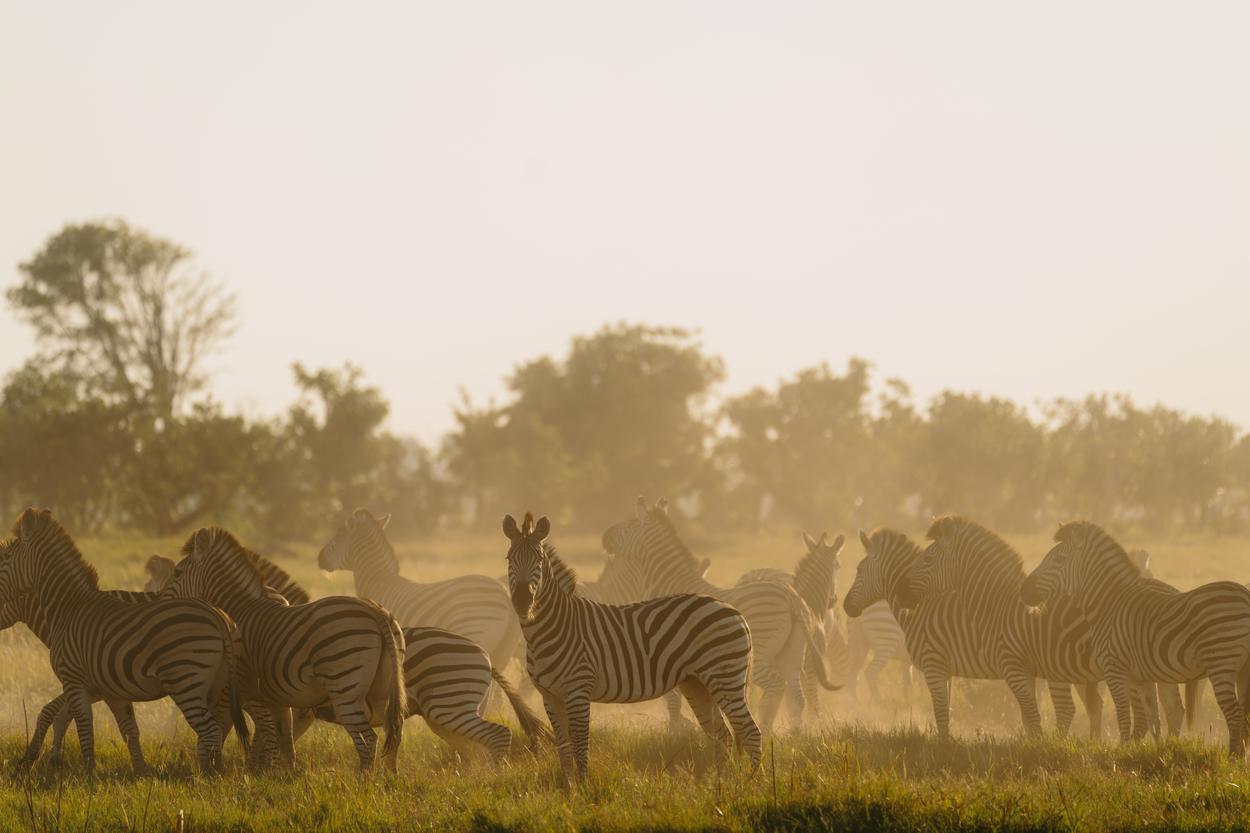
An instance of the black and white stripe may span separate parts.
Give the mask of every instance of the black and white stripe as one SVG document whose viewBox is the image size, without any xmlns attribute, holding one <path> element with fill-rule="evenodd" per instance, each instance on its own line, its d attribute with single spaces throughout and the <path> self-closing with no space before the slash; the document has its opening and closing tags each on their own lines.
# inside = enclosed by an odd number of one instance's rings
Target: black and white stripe
<svg viewBox="0 0 1250 833">
<path fill-rule="evenodd" d="M 704 729 L 722 745 L 728 742 L 727 717 L 739 750 L 745 748 L 754 767 L 758 765 L 761 752 L 760 732 L 746 704 L 746 688 L 751 663 L 752 637 L 744 617 L 730 605 L 707 596 L 683 594 L 623 606 L 596 603 L 575 594 L 576 577 L 546 542 L 550 527 L 546 518 L 527 516 L 521 527 L 508 515 L 502 527 L 511 544 L 507 553 L 510 594 L 527 644 L 527 671 L 543 698 L 555 735 L 563 772 L 583 779 L 587 776 L 590 702 L 636 702 L 655 698 L 678 687 Z"/>
<path fill-rule="evenodd" d="M 197 758 L 202 770 L 220 770 L 224 725 L 233 724 L 246 748 L 249 736 L 238 697 L 233 626 L 228 616 L 203 600 L 124 600 L 99 589 L 97 576 L 70 538 L 47 510 L 29 509 L 21 514 L 0 560 L 0 604 L 9 612 L 34 604 L 42 620 L 40 637 L 49 645 L 52 669 L 63 685 L 62 695 L 45 706 L 39 718 L 45 730 L 65 705 L 75 720 L 85 769 L 92 774 L 95 763 L 91 702 L 103 699 L 117 717 L 137 772 L 144 766 L 131 704 L 170 696 L 197 735 Z M 32 764 L 43 741 L 42 734 L 29 746 L 24 761 Z"/>
<path fill-rule="evenodd" d="M 313 708 L 329 702 L 337 722 L 346 729 L 356 747 L 361 770 L 372 766 L 376 747 L 375 725 L 385 726 L 384 760 L 394 770 L 407 705 L 402 670 L 404 643 L 398 624 L 385 610 L 367 600 L 337 595 L 294 607 L 270 597 L 255 566 L 255 556 L 223 528 L 203 528 L 189 538 L 172 580 L 162 592 L 163 596 L 201 598 L 223 608 L 239 623 L 243 642 L 244 695 L 253 716 L 271 732 L 276 732 L 280 753 L 291 762 L 294 758 L 289 709 Z M 270 720 L 257 714 L 267 709 Z"/>
<path fill-rule="evenodd" d="M 1250 589 L 1233 582 L 1213 582 L 1187 592 L 1165 592 L 1143 579 L 1122 546 L 1098 526 L 1085 520 L 1063 524 L 1055 535 L 1056 543 L 1022 586 L 1022 598 L 1036 604 L 1064 593 L 1072 596 L 1090 624 L 1094 656 L 1104 676 L 1113 699 L 1122 741 L 1131 736 L 1131 703 L 1134 686 L 1144 683 L 1185 683 L 1204 677 L 1209 678 L 1228 727 L 1230 754 L 1244 755 L 1246 705 L 1250 695 Z"/>
</svg>

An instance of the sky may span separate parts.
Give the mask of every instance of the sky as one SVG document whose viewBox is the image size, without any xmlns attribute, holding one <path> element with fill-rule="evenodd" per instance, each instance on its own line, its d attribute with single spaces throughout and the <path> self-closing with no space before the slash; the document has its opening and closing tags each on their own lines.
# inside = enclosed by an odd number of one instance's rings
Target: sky
<svg viewBox="0 0 1250 833">
<path fill-rule="evenodd" d="M 905 378 L 922 401 L 945 387 L 1005 396 L 1024 403 L 1109 390 L 1250 426 L 1250 48 L 1250 5 L 1243 2 L 869 3 L 282 3 L 0 2 L 0 290 L 18 282 L 18 267 L 65 223 L 116 217 L 194 249 L 198 263 L 239 295 L 239 331 L 212 361 L 217 398 L 256 416 L 280 413 L 295 396 L 289 365 L 359 364 L 392 402 L 391 428 L 432 441 L 448 428 L 461 388 L 480 401 L 504 395 L 503 378 L 521 360 L 565 351 L 570 337 L 618 320 L 689 326 L 728 366 L 722 396 L 775 382 L 805 366 L 865 356 L 880 375 Z M 18 366 L 36 349 L 29 329 L 0 310 L 0 373 Z"/>
</svg>

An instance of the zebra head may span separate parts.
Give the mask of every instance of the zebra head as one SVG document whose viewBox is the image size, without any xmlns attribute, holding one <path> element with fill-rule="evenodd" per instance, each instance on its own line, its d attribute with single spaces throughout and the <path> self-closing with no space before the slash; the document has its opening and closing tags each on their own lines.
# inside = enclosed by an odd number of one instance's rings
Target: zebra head
<svg viewBox="0 0 1250 833">
<path fill-rule="evenodd" d="M 833 609 L 837 601 L 837 573 L 841 566 L 838 557 L 844 545 L 844 537 L 839 534 L 831 544 L 825 531 L 818 540 L 804 531 L 802 538 L 808 553 L 796 565 L 794 573 L 794 586 L 818 617 L 823 616 L 823 611 Z"/>
<path fill-rule="evenodd" d="M 899 587 L 918 556 L 921 549 L 903 533 L 887 528 L 881 528 L 868 533 L 860 532 L 860 539 L 865 551 L 865 557 L 857 566 L 855 578 L 845 598 L 843 606 L 846 613 L 853 618 L 861 615 L 864 609 L 882 599 L 896 604 Z"/>
<path fill-rule="evenodd" d="M 1063 594 L 1089 598 L 1103 592 L 1108 586 L 1134 582 L 1140 578 L 1140 573 L 1122 546 L 1100 527 L 1086 520 L 1062 524 L 1054 536 L 1055 544 L 1025 581 L 1020 595 L 1027 604 L 1035 605 Z"/>
<path fill-rule="evenodd" d="M 616 555 L 635 554 L 641 543 L 642 532 L 650 510 L 647 500 L 641 495 L 636 498 L 635 507 L 635 517 L 612 525 L 603 534 L 601 540 L 604 551 L 609 554 Z M 655 505 L 663 511 L 667 511 L 667 502 L 662 499 Z"/>
<path fill-rule="evenodd" d="M 37 509 L 32 507 L 22 511 L 11 531 L 13 536 L 4 546 L 4 556 L 0 563 L 0 604 L 17 603 L 23 595 L 34 591 L 36 579 L 48 564 L 61 561 L 67 567 L 75 561 L 81 564 L 89 583 L 98 587 L 98 581 L 94 569 L 84 561 L 71 538 L 53 517 L 50 509 Z M 58 576 L 60 582 L 64 577 Z"/>
<path fill-rule="evenodd" d="M 145 592 L 160 592 L 168 585 L 173 578 L 177 565 L 173 559 L 159 555 L 152 555 L 145 565 L 145 571 L 149 577 L 144 587 Z"/>
<path fill-rule="evenodd" d="M 550 532 L 550 521 L 544 516 L 535 521 L 531 513 L 527 513 L 520 527 L 511 515 L 505 516 L 502 527 L 505 535 L 511 542 L 507 555 L 509 591 L 514 608 L 523 624 L 532 621 L 534 604 L 541 591 L 544 577 L 549 574 L 547 553 L 544 543 Z"/>
<path fill-rule="evenodd" d="M 922 551 L 899 587 L 900 602 L 910 608 L 923 600 L 954 590 L 959 586 L 959 569 L 954 551 L 958 545 L 958 541 L 952 540 L 957 530 L 945 518 L 935 519 L 928 532 L 929 543 Z"/>
<path fill-rule="evenodd" d="M 321 549 L 318 556 L 318 567 L 324 571 L 356 570 L 356 559 L 365 541 L 378 537 L 385 539 L 384 531 L 390 520 L 389 514 L 378 517 L 373 515 L 368 509 L 358 508 L 352 514 L 340 527 L 334 535 Z"/>
</svg>

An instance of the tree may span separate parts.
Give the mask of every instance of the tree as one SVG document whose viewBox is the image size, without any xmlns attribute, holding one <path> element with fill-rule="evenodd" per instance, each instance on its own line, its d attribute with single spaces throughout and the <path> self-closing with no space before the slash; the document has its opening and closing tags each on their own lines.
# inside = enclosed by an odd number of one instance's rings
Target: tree
<svg viewBox="0 0 1250 833">
<path fill-rule="evenodd" d="M 106 398 L 156 419 L 169 419 L 178 414 L 188 395 L 202 389 L 205 382 L 202 359 L 231 333 L 235 314 L 235 299 L 205 274 L 192 271 L 190 252 L 173 242 L 153 236 L 118 221 L 65 226 L 29 261 L 19 266 L 23 280 L 6 294 L 19 316 L 33 326 L 39 341 L 63 367 L 72 369 Z"/>
</svg>

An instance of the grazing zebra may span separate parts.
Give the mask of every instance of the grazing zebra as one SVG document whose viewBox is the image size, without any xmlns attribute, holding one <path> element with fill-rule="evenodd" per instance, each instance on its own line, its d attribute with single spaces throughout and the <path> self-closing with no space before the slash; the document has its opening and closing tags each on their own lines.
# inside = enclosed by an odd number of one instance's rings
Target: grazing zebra
<svg viewBox="0 0 1250 833">
<path fill-rule="evenodd" d="M 282 597 L 290 605 L 305 604 L 312 600 L 310 596 L 286 571 L 267 559 L 254 553 L 255 565 L 264 585 Z M 149 578 L 144 591 L 158 593 L 172 580 L 176 567 L 176 563 L 173 559 L 154 554 L 144 565 Z"/>
<path fill-rule="evenodd" d="M 470 575 L 432 583 L 418 583 L 400 576 L 398 560 L 384 530 L 391 516 L 376 517 L 366 509 L 356 509 L 322 549 L 318 557 L 319 568 L 330 571 L 349 570 L 353 573 L 357 595 L 383 605 L 405 627 L 425 626 L 442 628 L 469 638 L 486 650 L 495 668 L 504 669 L 513 656 L 520 641 L 520 630 L 509 604 L 507 593 L 497 580 L 478 575 Z"/>
<path fill-rule="evenodd" d="M 1027 733 L 1040 734 L 1041 722 L 1035 695 L 1035 678 L 1043 678 L 1049 683 L 1059 733 L 1067 733 L 1075 712 L 1068 684 L 1077 683 L 1085 701 L 1092 736 L 1097 738 L 1101 731 L 1101 698 L 1096 687 L 1102 676 L 1093 659 L 1088 623 L 1070 598 L 1055 598 L 1042 610 L 1030 609 L 1019 597 L 1025 577 L 1021 557 L 1007 542 L 990 530 L 964 517 L 946 516 L 934 520 L 926 534 L 930 542 L 909 575 L 907 593 L 916 600 L 934 600 L 930 615 L 926 617 L 926 640 L 931 646 L 926 654 L 912 656 L 924 672 L 933 700 L 940 732 L 945 736 L 949 717 L 939 712 L 949 707 L 944 701 L 950 676 L 1005 680 L 1017 701 Z"/>
<path fill-rule="evenodd" d="M 749 571 L 739 578 L 736 586 L 741 586 L 757 581 L 775 581 L 791 586 L 816 617 L 821 620 L 825 636 L 825 654 L 836 677 L 848 678 L 849 650 L 836 605 L 836 573 L 840 566 L 837 557 L 844 544 L 844 538 L 840 534 L 830 545 L 824 532 L 818 540 L 803 532 L 806 552 L 796 565 L 793 575 L 776 568 L 760 568 Z M 819 716 L 820 710 L 816 679 L 806 667 L 801 676 L 804 698 Z"/>
<path fill-rule="evenodd" d="M 819 622 L 791 587 L 767 580 L 722 590 L 701 578 L 700 564 L 679 537 L 662 500 L 651 508 L 639 497 L 637 518 L 610 527 L 603 535 L 603 546 L 608 552 L 636 559 L 643 568 L 648 598 L 686 593 L 707 594 L 732 605 L 744 615 L 751 629 L 754 651 L 751 681 L 765 691 L 759 709 L 759 722 L 766 730 L 771 728 L 783 698 L 787 696 L 792 721 L 800 721 L 806 704 L 799 677 L 806 664 L 822 687 L 832 691 L 841 688 L 830 682 L 823 655 L 824 638 Z"/>
<path fill-rule="evenodd" d="M 351 597 L 330 597 L 292 607 L 269 596 L 255 565 L 255 555 L 241 545 L 227 530 L 203 527 L 188 539 L 173 579 L 161 593 L 168 597 L 199 597 L 223 608 L 239 623 L 244 648 L 245 696 L 250 709 L 257 705 L 269 711 L 281 754 L 290 762 L 294 759 L 289 709 L 313 708 L 327 702 L 355 745 L 361 770 L 370 769 L 376 750 L 375 724 L 386 727 L 383 755 L 388 768 L 395 770 L 406 708 L 403 668 L 404 641 L 397 622 L 375 603 Z"/>
<path fill-rule="evenodd" d="M 197 735 L 197 760 L 202 771 L 220 770 L 224 724 L 233 724 L 246 750 L 250 734 L 241 709 L 235 664 L 233 625 L 228 616 L 203 600 L 125 601 L 99 589 L 96 571 L 87 563 L 68 534 L 47 510 L 28 509 L 20 515 L 0 560 L 0 604 L 10 611 L 36 597 L 53 670 L 63 686 L 61 702 L 55 699 L 41 711 L 40 720 L 52 721 L 65 703 L 76 723 L 85 770 L 91 776 L 95 767 L 92 701 L 104 700 L 117 717 L 137 772 L 144 767 L 131 703 L 171 697 Z M 38 735 L 39 746 L 29 745 L 24 762 L 33 763 L 44 736 Z"/>
<path fill-rule="evenodd" d="M 587 775 L 590 702 L 636 702 L 655 698 L 676 687 L 684 695 L 705 731 L 717 742 L 718 755 L 730 737 L 724 721 L 729 720 L 738 749 L 748 751 L 753 768 L 759 765 L 762 738 L 745 701 L 753 639 L 744 617 L 731 606 L 707 596 L 678 595 L 627 605 L 603 605 L 575 594 L 576 573 L 562 562 L 546 540 L 550 530 L 549 520 L 527 514 L 520 528 L 510 514 L 502 523 L 510 544 L 507 554 L 510 594 L 527 646 L 527 670 L 542 697 L 554 731 L 563 774 L 584 780 Z"/>
<path fill-rule="evenodd" d="M 1020 594 L 1027 603 L 1036 604 L 1063 594 L 1071 595 L 1090 623 L 1094 656 L 1106 680 L 1113 700 L 1122 741 L 1130 739 L 1132 686 L 1139 683 L 1158 682 L 1178 683 L 1208 677 L 1228 726 L 1230 754 L 1238 757 L 1244 753 L 1246 701 L 1250 695 L 1250 590 L 1233 582 L 1214 582 L 1187 592 L 1161 592 L 1143 580 L 1122 546 L 1097 525 L 1083 520 L 1062 524 L 1053 539 L 1057 542 L 1023 584 Z"/>
</svg>

